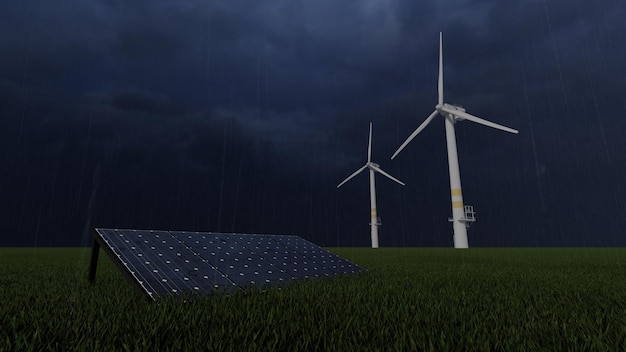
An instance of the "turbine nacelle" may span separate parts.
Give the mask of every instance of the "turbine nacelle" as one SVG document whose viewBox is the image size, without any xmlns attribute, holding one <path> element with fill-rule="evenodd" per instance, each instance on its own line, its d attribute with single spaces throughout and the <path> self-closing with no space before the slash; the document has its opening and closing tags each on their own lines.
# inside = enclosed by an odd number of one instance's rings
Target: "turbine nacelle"
<svg viewBox="0 0 626 352">
<path fill-rule="evenodd" d="M 457 111 L 466 112 L 466 109 L 464 108 L 460 105 L 444 103 L 443 106 L 449 109 L 455 110 Z"/>
<path fill-rule="evenodd" d="M 445 103 L 443 104 L 436 104 L 435 109 L 443 116 L 450 117 L 454 121 L 462 121 L 466 119 L 453 113 L 447 112 L 444 109 L 444 108 L 450 111 L 453 111 L 466 112 L 465 108 L 459 105 Z"/>
<path fill-rule="evenodd" d="M 437 111 L 441 112 L 444 107 L 448 109 L 455 110 L 463 112 L 466 112 L 466 109 L 460 105 L 444 103 L 442 104 L 438 104 L 434 107 Z"/>
</svg>

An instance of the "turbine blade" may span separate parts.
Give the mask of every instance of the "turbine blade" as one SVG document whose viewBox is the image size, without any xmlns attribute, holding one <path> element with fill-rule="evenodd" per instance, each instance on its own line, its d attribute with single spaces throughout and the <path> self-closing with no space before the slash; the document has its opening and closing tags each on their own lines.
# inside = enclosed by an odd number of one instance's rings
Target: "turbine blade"
<svg viewBox="0 0 626 352">
<path fill-rule="evenodd" d="M 438 104 L 441 105 L 443 104 L 443 69 L 442 48 L 442 32 L 440 32 L 440 37 L 439 66 L 438 87 Z"/>
<path fill-rule="evenodd" d="M 367 164 L 366 164 L 344 180 L 344 181 L 340 183 L 337 187 L 338 188 L 354 177 L 365 169 L 367 168 Z"/>
<path fill-rule="evenodd" d="M 367 162 L 369 163 L 371 160 L 371 149 L 372 131 L 372 122 L 370 122 L 369 140 L 368 145 L 368 157 Z"/>
<path fill-rule="evenodd" d="M 435 110 L 405 141 L 392 156 L 391 159 L 393 159 L 398 155 L 401 150 L 403 150 L 406 145 L 415 138 L 415 136 L 421 132 L 432 120 L 438 113 L 438 112 L 439 111 Z"/>
<path fill-rule="evenodd" d="M 378 167 L 374 166 L 375 165 L 370 165 L 371 168 L 377 172 L 378 172 L 392 180 L 398 183 L 403 186 L 405 185 L 405 184 L 387 173 Z"/>
<path fill-rule="evenodd" d="M 461 111 L 452 109 L 442 106 L 441 109 L 446 112 L 476 123 L 480 124 L 497 129 L 511 133 L 517 134 L 519 131 L 511 128 L 494 123 L 472 115 L 468 113 Z"/>
</svg>

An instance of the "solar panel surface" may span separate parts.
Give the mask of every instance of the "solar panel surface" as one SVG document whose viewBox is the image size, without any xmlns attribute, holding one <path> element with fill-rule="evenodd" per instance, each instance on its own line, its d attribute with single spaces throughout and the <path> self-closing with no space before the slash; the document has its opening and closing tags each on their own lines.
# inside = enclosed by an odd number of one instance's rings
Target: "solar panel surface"
<svg viewBox="0 0 626 352">
<path fill-rule="evenodd" d="M 366 270 L 310 242 L 294 235 L 258 235 L 199 232 L 111 229 L 96 228 L 94 236 L 97 243 L 102 246 L 133 283 L 152 299 L 162 296 L 195 293 L 205 295 L 216 290 L 232 291 L 252 287 L 282 286 L 297 279 L 319 277 L 332 277 L 338 274 L 353 274 Z"/>
</svg>

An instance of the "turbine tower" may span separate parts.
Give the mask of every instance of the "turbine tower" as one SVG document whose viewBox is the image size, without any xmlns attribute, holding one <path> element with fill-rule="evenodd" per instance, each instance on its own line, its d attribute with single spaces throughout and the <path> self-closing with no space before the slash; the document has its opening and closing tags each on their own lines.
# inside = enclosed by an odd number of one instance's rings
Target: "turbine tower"
<svg viewBox="0 0 626 352">
<path fill-rule="evenodd" d="M 375 180 L 375 171 L 404 186 L 405 184 L 382 170 L 378 164 L 371 162 L 371 150 L 372 128 L 372 123 L 370 122 L 368 150 L 368 156 L 367 163 L 347 178 L 336 187 L 338 188 L 354 177 L 367 168 L 369 169 L 370 181 L 370 196 L 371 218 L 371 248 L 379 248 L 378 237 L 378 227 L 381 225 L 378 219 L 377 212 L 376 203 Z"/>
<path fill-rule="evenodd" d="M 440 31 L 439 60 L 438 93 L 438 102 L 433 113 L 412 133 L 393 155 L 390 159 L 394 159 L 405 147 L 411 141 L 438 115 L 444 116 L 445 122 L 446 135 L 449 171 L 452 209 L 452 218 L 454 234 L 454 248 L 468 248 L 467 228 L 473 220 L 473 211 L 468 209 L 472 216 L 471 218 L 467 218 L 462 196 L 458 158 L 454 126 L 457 121 L 467 120 L 493 128 L 512 133 L 517 134 L 517 130 L 488 121 L 467 113 L 462 107 L 444 103 L 443 98 L 443 70 L 442 47 L 442 34 Z"/>
</svg>

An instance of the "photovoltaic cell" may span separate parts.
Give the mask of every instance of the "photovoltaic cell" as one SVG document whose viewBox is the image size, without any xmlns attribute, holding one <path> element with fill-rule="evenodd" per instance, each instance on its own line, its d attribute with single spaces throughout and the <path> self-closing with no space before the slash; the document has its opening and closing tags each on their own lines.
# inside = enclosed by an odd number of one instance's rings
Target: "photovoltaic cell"
<svg viewBox="0 0 626 352">
<path fill-rule="evenodd" d="M 351 274 L 362 270 L 363 269 L 354 264 L 329 252 L 318 246 L 297 236 L 281 236 L 275 240 L 283 243 L 285 247 L 289 248 L 300 257 L 297 258 L 303 263 L 311 263 L 314 268 L 324 268 L 323 272 L 325 276 L 340 274 Z"/>
<path fill-rule="evenodd" d="M 258 235 L 199 232 L 110 229 L 97 228 L 94 234 L 94 246 L 89 276 L 90 280 L 94 281 L 99 247 L 103 248 L 129 280 L 139 289 L 153 299 L 159 296 L 193 293 L 204 295 L 216 290 L 233 291 L 253 287 L 283 286 L 297 279 L 319 277 L 332 277 L 339 274 L 352 274 L 364 271 L 361 267 L 335 255 L 312 243 L 297 236 L 289 235 Z"/>
<path fill-rule="evenodd" d="M 297 267 L 304 264 L 297 261 L 297 255 L 274 239 L 274 237 L 288 237 L 286 236 L 254 235 L 249 236 L 244 236 L 239 239 L 249 248 L 254 248 L 255 254 L 262 260 L 270 264 L 286 276 L 289 281 L 306 277 L 303 275 L 298 275 L 302 270 Z"/>
<path fill-rule="evenodd" d="M 193 235 L 177 232 L 172 232 L 172 235 L 176 237 L 191 248 L 196 253 L 214 267 L 215 267 L 229 279 L 239 286 L 266 286 L 272 284 L 279 284 L 290 281 L 291 277 L 283 272 L 277 267 L 271 263 L 257 256 L 254 247 L 245 246 L 245 241 L 241 239 L 244 235 L 219 234 L 197 234 Z M 248 235 L 247 237 L 251 237 L 254 235 Z"/>
</svg>

